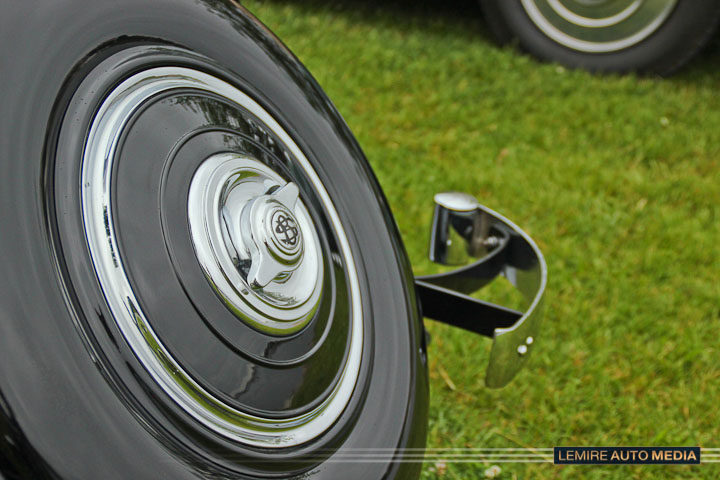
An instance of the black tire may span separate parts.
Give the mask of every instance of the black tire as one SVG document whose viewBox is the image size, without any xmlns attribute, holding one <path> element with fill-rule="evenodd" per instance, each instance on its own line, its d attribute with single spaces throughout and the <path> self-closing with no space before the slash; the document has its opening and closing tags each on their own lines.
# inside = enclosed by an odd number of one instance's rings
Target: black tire
<svg viewBox="0 0 720 480">
<path fill-rule="evenodd" d="M 666 76 L 671 74 L 689 61 L 709 40 L 716 31 L 720 15 L 720 3 L 714 0 L 678 1 L 652 30 L 648 29 L 646 35 L 626 44 L 617 42 L 623 48 L 605 48 L 601 42 L 588 41 L 577 48 L 570 48 L 575 37 L 567 39 L 550 32 L 552 28 L 544 27 L 545 31 L 539 26 L 547 24 L 542 13 L 530 14 L 522 0 L 480 0 L 489 28 L 501 44 L 517 43 L 521 49 L 544 61 L 557 62 L 571 68 L 582 68 L 592 71 L 614 73 L 639 72 Z M 557 25 L 562 28 L 565 20 L 558 20 Z M 586 34 L 580 30 L 576 37 L 581 37 Z M 592 35 L 603 28 L 594 28 Z M 536 0 L 529 0 L 530 4 L 537 5 Z"/>
<path fill-rule="evenodd" d="M 235 478 L 415 478 L 421 464 L 400 462 L 346 463 L 331 461 L 338 452 L 367 447 L 389 450 L 423 447 L 427 421 L 427 371 L 423 329 L 407 259 L 389 208 L 364 156 L 339 114 L 306 70 L 267 29 L 232 2 L 176 0 L 68 1 L 59 8 L 53 0 L 42 2 L 9 2 L 0 7 L 0 103 L 0 236 L 2 288 L 0 298 L 0 478 L 134 479 Z M 283 336 L 254 329 L 235 318 L 210 285 L 195 257 L 187 216 L 189 185 L 204 157 L 217 153 L 249 156 L 298 185 L 311 219 L 315 221 L 327 281 L 337 281 L 325 294 L 306 329 Z M 165 69 L 196 73 L 242 93 L 283 130 L 307 159 L 307 171 L 259 116 L 216 92 L 183 87 L 147 98 L 124 124 L 115 162 L 107 174 L 112 188 L 105 221 L 118 232 L 117 261 L 124 262 L 140 310 L 130 312 L 141 330 L 141 313 L 196 383 L 229 408 L 278 422 L 311 412 L 333 390 L 352 341 L 347 332 L 361 324 L 363 335 L 352 394 L 332 422 L 300 443 L 281 433 L 276 438 L 280 448 L 216 429 L 183 405 L 149 368 L 120 324 L 92 247 L 84 180 L 90 137 L 110 97 L 136 76 Z M 357 274 L 357 297 L 350 293 L 349 257 Z M 332 216 L 317 190 L 324 188 L 338 217 Z M 203 367 L 228 362 L 229 368 L 204 371 Z M 244 379 L 242 390 L 231 389 L 235 377 Z M 362 313 L 356 324 L 352 313 L 355 304 Z M 320 184 L 311 183 L 308 171 L 315 171 Z"/>
</svg>

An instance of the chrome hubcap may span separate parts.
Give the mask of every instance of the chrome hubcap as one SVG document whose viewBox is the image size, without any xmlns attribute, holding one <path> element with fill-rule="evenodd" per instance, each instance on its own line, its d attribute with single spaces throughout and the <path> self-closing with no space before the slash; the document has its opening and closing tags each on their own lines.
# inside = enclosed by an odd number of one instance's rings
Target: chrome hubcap
<svg viewBox="0 0 720 480">
<path fill-rule="evenodd" d="M 293 447 L 316 439 L 337 422 L 353 397 L 363 356 L 363 316 L 358 275 L 348 240 L 330 196 L 302 150 L 268 111 L 233 85 L 198 70 L 181 67 L 157 67 L 135 73 L 120 83 L 105 97 L 94 116 L 83 151 L 80 182 L 83 227 L 92 266 L 114 322 L 140 364 L 170 399 L 200 424 L 238 443 L 268 448 Z M 236 372 L 241 380 L 230 393 L 244 394 L 260 384 L 272 384 L 272 374 L 291 367 L 304 370 L 302 382 L 328 383 L 328 389 L 301 404 L 309 408 L 273 415 L 232 402 L 211 375 L 202 378 L 183 355 L 174 355 L 177 343 L 166 342 L 154 318 L 145 311 L 129 273 L 131 251 L 122 251 L 113 195 L 121 138 L 145 107 L 177 93 L 178 98 L 166 101 L 174 108 L 192 110 L 195 104 L 182 102 L 181 95 L 209 95 L 240 112 L 248 112 L 253 132 L 266 132 L 287 152 L 279 162 L 264 154 L 252 155 L 215 150 L 192 171 L 186 205 L 191 247 L 206 279 L 232 315 L 219 305 L 223 314 L 246 331 L 269 339 L 267 352 L 252 352 L 238 340 L 233 345 L 246 371 Z M 313 210 L 323 224 L 323 243 L 298 187 L 268 165 L 289 162 L 312 194 Z M 198 322 L 180 336 L 191 337 L 202 331 L 205 337 L 217 335 L 221 345 L 232 337 Z M 295 350 L 281 351 L 288 358 L 277 362 L 268 355 L 298 338 L 308 339 Z M 161 231 L 165 246 L 174 245 L 169 231 L 181 232 L 177 222 Z M 324 256 L 330 235 L 335 249 Z M 344 346 L 339 356 L 331 354 L 337 344 Z M 328 372 L 318 370 L 317 365 L 329 366 Z M 165 291 L 158 285 L 158 298 Z"/>
<path fill-rule="evenodd" d="M 631 47 L 646 39 L 660 27 L 668 17 L 677 3 L 677 0 L 521 0 L 523 6 L 531 19 L 540 30 L 555 41 L 571 49 L 592 53 L 603 53 L 616 51 Z"/>
<path fill-rule="evenodd" d="M 323 273 L 320 243 L 309 213 L 299 197 L 298 187 L 292 182 L 288 183 L 263 163 L 233 154 L 219 154 L 207 159 L 196 172 L 191 184 L 188 200 L 188 215 L 192 241 L 199 261 L 208 280 L 226 305 L 241 319 L 258 330 L 277 335 L 289 335 L 303 328 L 315 312 L 322 293 Z"/>
</svg>

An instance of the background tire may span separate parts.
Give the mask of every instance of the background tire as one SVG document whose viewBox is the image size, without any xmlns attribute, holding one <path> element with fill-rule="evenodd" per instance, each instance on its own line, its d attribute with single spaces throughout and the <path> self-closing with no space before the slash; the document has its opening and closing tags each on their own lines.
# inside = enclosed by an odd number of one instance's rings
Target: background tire
<svg viewBox="0 0 720 480">
<path fill-rule="evenodd" d="M 627 72 L 631 71 L 669 75 L 690 60 L 707 42 L 715 31 L 720 17 L 720 3 L 714 0 L 646 2 L 627 0 L 606 7 L 602 1 L 595 3 L 577 0 L 480 0 L 490 29 L 502 44 L 517 41 L 522 49 L 545 61 L 558 62 L 567 66 L 603 72 Z"/>
<path fill-rule="evenodd" d="M 355 464 L 330 461 L 336 451 L 370 447 L 389 450 L 424 446 L 428 396 L 424 337 L 409 264 L 385 199 L 360 149 L 342 119 L 308 72 L 267 29 L 232 2 L 155 0 L 46 2 L 40 5 L 14 2 L 4 5 L 0 17 L 0 57 L 4 72 L 0 84 L 0 221 L 2 225 L 0 275 L 7 281 L 0 294 L 0 477 L 89 479 L 280 478 L 302 474 L 304 478 L 412 478 L 419 475 L 420 464 L 387 462 Z M 347 300 L 351 288 L 340 282 L 325 292 L 332 301 L 298 330 L 269 333 L 234 317 L 206 279 L 194 255 L 187 192 L 203 161 L 217 154 L 250 157 L 259 167 L 296 184 L 316 228 L 327 268 L 324 279 L 348 278 L 351 263 L 357 274 L 357 296 Z M 299 418 L 323 403 L 347 361 L 348 331 L 361 324 L 362 344 L 350 396 L 329 423 L 303 438 L 277 433 L 275 446 L 243 432 L 229 433 L 192 408 L 198 391 L 183 399 L 159 380 L 153 361 L 143 356 L 128 334 L 112 299 L 117 286 L 103 276 L 90 232 L 96 219 L 117 233 L 116 264 L 123 264 L 138 310 L 128 310 L 139 328 L 146 319 L 173 358 L 224 408 L 280 423 L 287 418 Z M 94 195 L 84 196 L 92 181 L 84 182 L 94 134 L 114 98 L 126 99 L 140 91 L 124 88 L 136 78 L 141 86 L 180 79 L 182 88 L 158 90 L 126 118 L 110 168 L 107 220 L 91 215 Z M 193 78 L 222 88 L 194 88 Z M 299 156 L 282 149 L 294 143 Z"/>
</svg>

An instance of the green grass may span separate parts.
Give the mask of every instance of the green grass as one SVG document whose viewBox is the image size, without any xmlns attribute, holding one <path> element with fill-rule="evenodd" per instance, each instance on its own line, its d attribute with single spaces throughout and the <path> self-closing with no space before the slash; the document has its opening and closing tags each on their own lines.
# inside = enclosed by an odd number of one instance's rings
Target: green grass
<svg viewBox="0 0 720 480">
<path fill-rule="evenodd" d="M 386 192 L 417 274 L 433 271 L 426 257 L 432 193 L 445 190 L 466 190 L 515 221 L 534 237 L 547 257 L 550 275 L 542 337 L 527 368 L 504 390 L 489 390 L 482 385 L 489 343 L 461 331 L 430 324 L 433 340 L 430 350 L 431 405 L 429 447 L 550 447 L 556 445 L 697 445 L 720 448 L 720 275 L 720 48 L 715 47 L 672 79 L 596 76 L 536 62 L 509 49 L 499 49 L 489 40 L 474 1 L 445 1 L 253 0 L 244 3 L 298 55 L 323 86 L 356 135 Z M 720 478 L 720 469 L 708 464 L 697 467 L 561 467 L 545 464 L 502 464 L 500 478 L 707 478 Z M 481 479 L 488 464 L 449 464 L 446 469 L 427 464 L 422 478 Z"/>
</svg>

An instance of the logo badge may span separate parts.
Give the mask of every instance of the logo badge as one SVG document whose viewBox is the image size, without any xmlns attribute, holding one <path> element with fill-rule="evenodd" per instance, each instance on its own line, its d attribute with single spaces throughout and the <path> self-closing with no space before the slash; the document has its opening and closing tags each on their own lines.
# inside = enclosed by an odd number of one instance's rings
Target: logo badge
<svg viewBox="0 0 720 480">
<path fill-rule="evenodd" d="M 285 252 L 285 254 L 294 255 L 298 250 L 302 241 L 300 230 L 296 220 L 290 211 L 284 207 L 280 207 L 273 212 L 270 219 L 270 228 L 272 232 L 273 242 L 280 250 Z"/>
<path fill-rule="evenodd" d="M 293 247 L 297 245 L 299 233 L 295 220 L 282 212 L 278 212 L 273 220 L 274 222 L 274 230 L 277 237 L 282 243 L 289 247 Z"/>
</svg>

